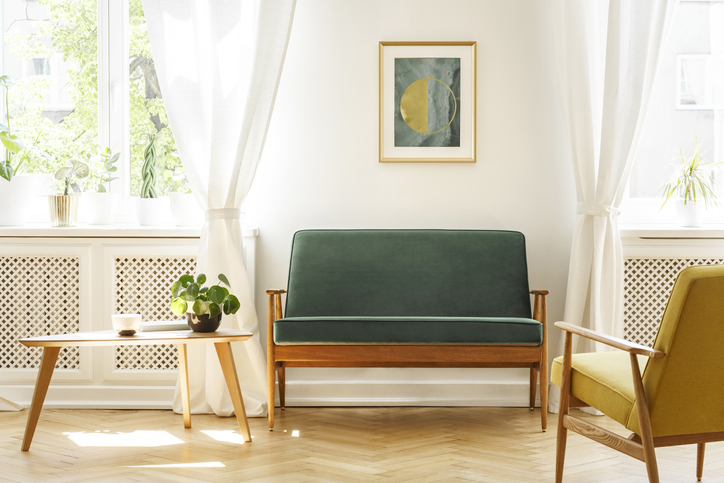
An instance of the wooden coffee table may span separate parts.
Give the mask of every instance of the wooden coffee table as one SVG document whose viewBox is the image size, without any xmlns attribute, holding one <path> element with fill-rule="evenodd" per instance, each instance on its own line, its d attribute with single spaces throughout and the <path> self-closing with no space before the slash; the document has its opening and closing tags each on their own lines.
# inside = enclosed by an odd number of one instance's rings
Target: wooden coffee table
<svg viewBox="0 0 724 483">
<path fill-rule="evenodd" d="M 113 331 L 82 332 L 70 334 L 56 335 L 19 339 L 19 342 L 28 347 L 44 347 L 43 354 L 27 422 L 21 449 L 27 452 L 31 443 L 60 349 L 66 347 L 110 346 L 125 345 L 145 345 L 165 343 L 173 343 L 178 345 L 179 366 L 183 413 L 184 427 L 191 428 L 187 355 L 187 344 L 196 343 L 214 343 L 241 432 L 246 442 L 252 442 L 230 343 L 234 341 L 245 341 L 253 335 L 245 331 L 229 329 L 220 329 L 212 333 L 199 333 L 188 330 L 149 332 L 143 332 L 130 336 L 119 336 Z"/>
</svg>

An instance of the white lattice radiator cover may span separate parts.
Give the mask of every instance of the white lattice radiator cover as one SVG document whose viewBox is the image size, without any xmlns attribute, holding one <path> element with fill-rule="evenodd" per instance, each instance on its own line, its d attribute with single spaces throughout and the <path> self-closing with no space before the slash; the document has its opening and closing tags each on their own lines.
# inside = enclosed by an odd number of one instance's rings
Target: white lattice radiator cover
<svg viewBox="0 0 724 483">
<path fill-rule="evenodd" d="M 627 258 L 624 265 L 624 338 L 637 343 L 652 346 L 656 334 L 674 282 L 679 272 L 687 267 L 695 265 L 722 264 L 724 259 L 700 258 Z"/>
<path fill-rule="evenodd" d="M 0 261 L 0 277 L 7 282 L 0 285 L 0 369 L 23 369 L 39 367 L 43 348 L 27 348 L 17 341 L 21 338 L 75 332 L 79 332 L 80 320 L 80 287 L 79 258 L 75 256 L 1 256 Z M 80 365 L 79 350 L 75 348 L 63 348 L 60 352 L 56 368 L 63 369 L 78 369 Z"/>
<path fill-rule="evenodd" d="M 185 273 L 194 274 L 196 270 L 196 258 L 180 256 L 174 257 L 160 257 L 128 256 L 129 257 L 114 257 L 114 300 L 113 309 L 114 313 L 134 313 L 141 314 L 144 321 L 155 320 L 182 320 L 186 318 L 175 315 L 170 309 L 171 294 L 170 289 L 172 283 Z M 176 347 L 171 343 L 161 345 L 137 346 L 120 346 L 115 349 L 115 368 L 123 370 L 172 370 L 178 367 Z"/>
</svg>

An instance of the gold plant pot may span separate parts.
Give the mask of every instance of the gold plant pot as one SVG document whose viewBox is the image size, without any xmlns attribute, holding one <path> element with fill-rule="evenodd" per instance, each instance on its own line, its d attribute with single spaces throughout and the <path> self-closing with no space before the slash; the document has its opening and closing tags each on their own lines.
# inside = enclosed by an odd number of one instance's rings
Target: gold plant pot
<svg viewBox="0 0 724 483">
<path fill-rule="evenodd" d="M 49 203 L 51 222 L 51 226 L 58 227 L 75 226 L 77 221 L 78 213 L 79 197 L 76 195 L 49 195 Z"/>
</svg>

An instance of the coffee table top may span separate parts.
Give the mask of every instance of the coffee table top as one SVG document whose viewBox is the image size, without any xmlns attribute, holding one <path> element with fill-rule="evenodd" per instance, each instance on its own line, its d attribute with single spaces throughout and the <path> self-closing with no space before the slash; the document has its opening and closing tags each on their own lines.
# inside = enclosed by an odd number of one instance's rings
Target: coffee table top
<svg viewBox="0 0 724 483">
<path fill-rule="evenodd" d="M 120 336 L 112 330 L 89 332 L 82 332 L 67 334 L 44 336 L 20 339 L 19 342 L 28 347 L 68 347 L 93 346 L 142 345 L 147 345 L 163 343 L 174 343 L 178 344 L 245 341 L 253 335 L 249 332 L 240 330 L 219 328 L 216 332 L 205 333 L 195 332 L 188 330 L 161 331 L 149 332 L 140 332 L 130 336 Z"/>
</svg>

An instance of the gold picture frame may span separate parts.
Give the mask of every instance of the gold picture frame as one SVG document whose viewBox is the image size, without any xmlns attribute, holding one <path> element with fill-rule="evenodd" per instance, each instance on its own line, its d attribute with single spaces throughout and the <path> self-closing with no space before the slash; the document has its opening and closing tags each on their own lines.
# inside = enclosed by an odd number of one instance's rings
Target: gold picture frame
<svg viewBox="0 0 724 483">
<path fill-rule="evenodd" d="M 379 42 L 379 159 L 380 163 L 445 162 L 471 163 L 476 161 L 476 41 L 449 42 Z"/>
</svg>

